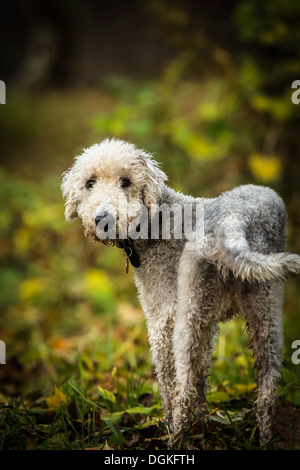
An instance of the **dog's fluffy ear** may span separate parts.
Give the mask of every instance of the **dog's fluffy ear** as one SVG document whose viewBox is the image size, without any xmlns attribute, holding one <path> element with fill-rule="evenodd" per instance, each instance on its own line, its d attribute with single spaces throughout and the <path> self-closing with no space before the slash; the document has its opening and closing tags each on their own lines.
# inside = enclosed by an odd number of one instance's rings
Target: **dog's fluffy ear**
<svg viewBox="0 0 300 470">
<path fill-rule="evenodd" d="M 73 181 L 74 177 L 74 172 L 72 168 L 64 173 L 63 174 L 62 184 L 61 187 L 63 196 L 66 200 L 65 207 L 65 217 L 67 221 L 77 217 L 77 200 L 75 194 Z"/>
<path fill-rule="evenodd" d="M 167 179 L 166 174 L 159 168 L 159 164 L 153 159 L 151 155 L 144 152 L 140 152 L 139 157 L 140 161 L 144 167 L 144 180 L 143 197 L 145 205 L 149 207 L 153 204 L 159 204 L 160 200 L 162 196 L 162 190 L 164 183 Z"/>
</svg>

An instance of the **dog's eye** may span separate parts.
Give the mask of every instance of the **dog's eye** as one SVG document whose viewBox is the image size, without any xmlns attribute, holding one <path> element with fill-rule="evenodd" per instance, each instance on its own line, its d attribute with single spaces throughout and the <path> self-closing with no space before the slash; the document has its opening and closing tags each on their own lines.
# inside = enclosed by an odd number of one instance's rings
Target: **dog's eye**
<svg viewBox="0 0 300 470">
<path fill-rule="evenodd" d="M 95 179 L 91 179 L 87 181 L 85 185 L 86 189 L 90 190 L 96 182 L 96 180 Z"/>
<path fill-rule="evenodd" d="M 123 188 L 127 188 L 131 185 L 131 181 L 127 178 L 120 178 L 121 186 Z"/>
</svg>

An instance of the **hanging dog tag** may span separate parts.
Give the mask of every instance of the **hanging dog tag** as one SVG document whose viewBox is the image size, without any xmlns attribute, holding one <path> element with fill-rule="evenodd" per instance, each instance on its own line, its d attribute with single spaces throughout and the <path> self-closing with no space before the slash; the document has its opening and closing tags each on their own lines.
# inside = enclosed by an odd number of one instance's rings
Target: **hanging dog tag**
<svg viewBox="0 0 300 470">
<path fill-rule="evenodd" d="M 125 270 L 127 275 L 129 271 L 129 258 L 132 254 L 132 249 L 129 247 L 125 248 L 127 249 L 123 249 L 123 256 L 125 256 L 126 260 L 126 268 Z M 126 250 L 130 250 L 129 254 L 128 252 L 127 254 Z"/>
</svg>

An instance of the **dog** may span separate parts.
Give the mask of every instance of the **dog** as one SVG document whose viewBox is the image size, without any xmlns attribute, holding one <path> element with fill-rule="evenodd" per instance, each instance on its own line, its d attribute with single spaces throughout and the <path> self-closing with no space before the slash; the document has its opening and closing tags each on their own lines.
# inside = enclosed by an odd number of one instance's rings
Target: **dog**
<svg viewBox="0 0 300 470">
<path fill-rule="evenodd" d="M 123 250 L 127 261 L 134 266 L 134 277 L 147 324 L 151 353 L 157 376 L 166 423 L 170 431 L 169 448 L 177 447 L 188 431 L 193 419 L 202 418 L 205 411 L 205 393 L 213 349 L 220 322 L 229 320 L 238 314 L 243 315 L 248 328 L 257 371 L 257 389 L 256 412 L 258 421 L 260 445 L 266 446 L 273 436 L 275 388 L 281 374 L 283 341 L 282 320 L 283 288 L 286 277 L 300 271 L 300 255 L 284 251 L 286 243 L 286 213 L 282 199 L 270 188 L 250 184 L 237 187 L 214 198 L 194 198 L 175 191 L 166 185 L 167 176 L 150 154 L 130 143 L 112 138 L 93 145 L 76 158 L 72 167 L 63 174 L 62 190 L 65 201 L 65 216 L 67 220 L 78 216 L 82 219 L 85 235 L 106 245 L 113 245 Z M 166 216 L 161 207 L 170 209 Z"/>
</svg>

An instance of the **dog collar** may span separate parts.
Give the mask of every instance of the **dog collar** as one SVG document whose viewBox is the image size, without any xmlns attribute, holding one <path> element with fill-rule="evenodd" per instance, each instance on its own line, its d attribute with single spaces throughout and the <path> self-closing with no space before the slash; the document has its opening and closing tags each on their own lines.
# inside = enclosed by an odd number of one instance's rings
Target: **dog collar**
<svg viewBox="0 0 300 470">
<path fill-rule="evenodd" d="M 140 265 L 140 260 L 138 255 L 134 247 L 132 239 L 124 239 L 124 241 L 122 241 L 117 244 L 115 244 L 115 246 L 123 250 L 123 253 L 126 258 L 126 273 L 128 273 L 129 266 L 128 261 L 128 259 L 131 263 L 133 267 L 139 267 Z"/>
</svg>

